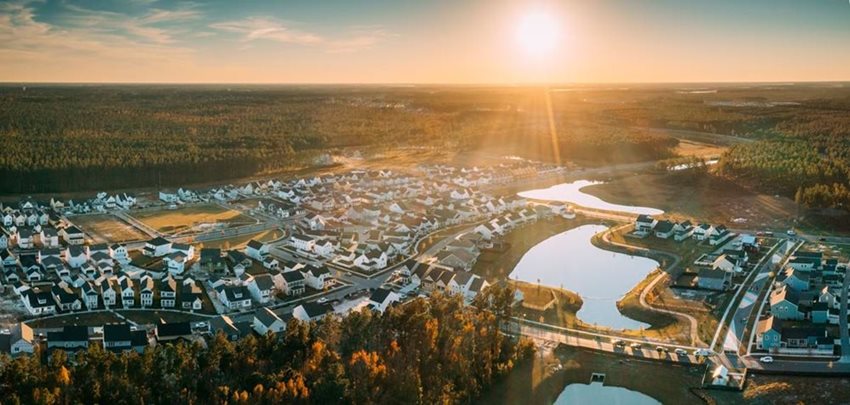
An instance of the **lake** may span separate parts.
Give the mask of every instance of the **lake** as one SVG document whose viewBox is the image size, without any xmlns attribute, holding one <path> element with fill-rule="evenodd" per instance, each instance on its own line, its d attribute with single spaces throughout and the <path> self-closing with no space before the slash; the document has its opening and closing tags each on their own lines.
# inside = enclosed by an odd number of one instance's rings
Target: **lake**
<svg viewBox="0 0 850 405">
<path fill-rule="evenodd" d="M 596 247 L 591 242 L 591 236 L 608 228 L 602 225 L 584 225 L 550 237 L 532 247 L 520 260 L 510 275 L 511 279 L 534 283 L 539 282 L 544 285 L 574 291 L 582 297 L 583 304 L 577 315 L 583 322 L 616 329 L 638 329 L 650 325 L 625 317 L 619 312 L 616 303 L 620 298 L 646 277 L 648 273 L 658 267 L 659 263 L 652 259 L 607 251 Z"/>
<path fill-rule="evenodd" d="M 570 183 L 565 183 L 542 189 L 538 189 L 520 192 L 518 195 L 525 198 L 550 201 L 566 202 L 585 207 L 602 210 L 623 212 L 632 214 L 659 215 L 664 213 L 664 211 L 648 207 L 633 206 L 613 204 L 605 201 L 595 196 L 582 192 L 581 189 L 588 186 L 603 183 L 584 180 L 580 180 Z"/>
<path fill-rule="evenodd" d="M 596 382 L 589 384 L 571 384 L 566 387 L 558 397 L 555 402 L 556 405 L 578 404 L 641 405 L 659 405 L 662 403 L 647 395 L 621 387 L 611 386 L 605 386 L 601 383 Z"/>
</svg>

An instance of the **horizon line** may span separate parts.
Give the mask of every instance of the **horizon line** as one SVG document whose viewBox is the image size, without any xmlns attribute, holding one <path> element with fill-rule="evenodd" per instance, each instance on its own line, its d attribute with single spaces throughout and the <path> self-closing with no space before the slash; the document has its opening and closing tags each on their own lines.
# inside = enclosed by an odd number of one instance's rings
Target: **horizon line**
<svg viewBox="0 0 850 405">
<path fill-rule="evenodd" d="M 82 81 L 6 81 L 0 80 L 0 86 L 41 85 L 182 85 L 186 86 L 199 85 L 209 85 L 276 86 L 406 86 L 410 87 L 423 86 L 488 87 L 541 87 L 566 86 L 633 85 L 741 85 L 747 84 L 768 85 L 823 84 L 850 84 L 850 78 L 840 80 L 792 80 L 770 81 L 646 81 L 624 82 L 517 82 L 408 82 L 215 82 L 123 81 L 106 81 L 102 82 Z"/>
</svg>

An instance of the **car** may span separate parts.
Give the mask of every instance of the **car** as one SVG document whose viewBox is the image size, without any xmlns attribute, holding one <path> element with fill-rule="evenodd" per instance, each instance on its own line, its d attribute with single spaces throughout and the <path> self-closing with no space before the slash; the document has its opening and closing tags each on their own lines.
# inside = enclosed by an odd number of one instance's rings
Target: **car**
<svg viewBox="0 0 850 405">
<path fill-rule="evenodd" d="M 765 232 L 761 231 L 757 231 L 759 232 L 756 232 L 756 236 L 765 236 Z"/>
<path fill-rule="evenodd" d="M 819 237 L 819 241 L 824 242 L 826 242 L 827 239 L 825 237 L 821 237 L 820 239 Z"/>
<path fill-rule="evenodd" d="M 322 297 L 317 300 L 318 303 L 323 304 L 328 302 L 328 298 L 326 297 Z"/>
<path fill-rule="evenodd" d="M 765 231 L 764 234 L 764 236 L 771 237 L 775 234 L 771 231 Z"/>
<path fill-rule="evenodd" d="M 794 230 L 790 229 L 786 231 L 786 234 L 789 236 L 796 236 L 796 232 Z"/>
<path fill-rule="evenodd" d="M 710 350 L 706 349 L 699 349 L 695 351 L 695 355 L 698 356 L 702 356 L 707 357 L 711 355 L 712 353 Z"/>
<path fill-rule="evenodd" d="M 685 350 L 680 348 L 678 348 L 674 351 L 676 355 L 681 356 L 687 356 L 688 354 L 689 353 Z"/>
<path fill-rule="evenodd" d="M 614 346 L 619 347 L 623 347 L 627 344 L 624 341 L 620 340 L 615 340 L 612 342 Z"/>
<path fill-rule="evenodd" d="M 774 360 L 772 356 L 763 356 L 765 357 L 762 357 L 758 360 L 762 363 L 772 363 Z"/>
<path fill-rule="evenodd" d="M 634 343 L 630 345 L 631 348 L 635 350 L 642 350 L 643 348 L 643 346 L 639 343 Z"/>
<path fill-rule="evenodd" d="M 658 346 L 657 345 L 656 350 L 659 354 L 663 353 L 667 353 L 668 351 L 668 349 L 662 346 Z"/>
</svg>

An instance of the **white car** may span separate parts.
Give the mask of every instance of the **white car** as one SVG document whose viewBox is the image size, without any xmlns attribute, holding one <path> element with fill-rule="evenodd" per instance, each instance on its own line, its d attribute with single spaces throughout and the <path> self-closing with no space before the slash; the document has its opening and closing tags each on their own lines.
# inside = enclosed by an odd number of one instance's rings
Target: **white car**
<svg viewBox="0 0 850 405">
<path fill-rule="evenodd" d="M 796 236 L 796 232 L 794 230 L 790 230 L 790 229 L 786 231 L 786 234 L 789 236 Z"/>
<path fill-rule="evenodd" d="M 765 357 L 762 357 L 758 360 L 762 363 L 772 363 L 774 360 L 772 356 L 763 356 Z"/>
<path fill-rule="evenodd" d="M 696 356 L 702 356 L 707 357 L 711 355 L 712 353 L 710 350 L 706 349 L 698 349 L 695 353 Z"/>
<path fill-rule="evenodd" d="M 328 298 L 326 297 L 322 297 L 317 300 L 318 303 L 323 304 L 328 302 Z"/>
<path fill-rule="evenodd" d="M 689 353 L 685 350 L 680 348 L 678 348 L 674 351 L 676 355 L 681 356 L 687 356 L 688 354 Z"/>
</svg>

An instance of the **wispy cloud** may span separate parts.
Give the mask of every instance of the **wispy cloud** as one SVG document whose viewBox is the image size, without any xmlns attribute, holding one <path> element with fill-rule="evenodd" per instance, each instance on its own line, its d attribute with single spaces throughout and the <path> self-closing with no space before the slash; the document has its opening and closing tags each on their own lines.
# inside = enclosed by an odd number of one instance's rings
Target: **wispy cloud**
<svg viewBox="0 0 850 405">
<path fill-rule="evenodd" d="M 393 36 L 382 28 L 377 26 L 365 27 L 354 27 L 348 34 L 337 36 L 328 36 L 296 28 L 297 24 L 287 23 L 273 19 L 253 17 L 241 20 L 217 22 L 210 25 L 211 28 L 226 32 L 240 34 L 242 43 L 258 40 L 265 40 L 305 46 L 313 46 L 321 48 L 328 52 L 340 53 L 347 52 L 353 52 L 370 48 Z"/>
</svg>

